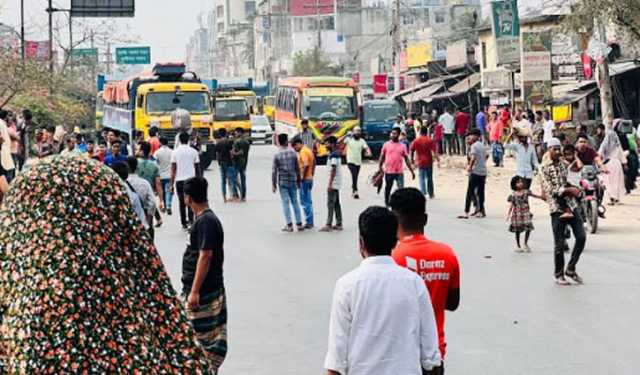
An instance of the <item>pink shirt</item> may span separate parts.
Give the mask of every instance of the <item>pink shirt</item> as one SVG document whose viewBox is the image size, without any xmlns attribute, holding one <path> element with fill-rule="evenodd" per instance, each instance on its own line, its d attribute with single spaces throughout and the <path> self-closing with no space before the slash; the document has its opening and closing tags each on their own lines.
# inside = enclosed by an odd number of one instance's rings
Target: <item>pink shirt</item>
<svg viewBox="0 0 640 375">
<path fill-rule="evenodd" d="M 399 142 L 387 141 L 384 145 L 381 152 L 385 157 L 384 168 L 384 172 L 388 174 L 403 174 L 403 163 L 404 159 L 408 154 L 407 149 L 403 143 Z"/>
</svg>

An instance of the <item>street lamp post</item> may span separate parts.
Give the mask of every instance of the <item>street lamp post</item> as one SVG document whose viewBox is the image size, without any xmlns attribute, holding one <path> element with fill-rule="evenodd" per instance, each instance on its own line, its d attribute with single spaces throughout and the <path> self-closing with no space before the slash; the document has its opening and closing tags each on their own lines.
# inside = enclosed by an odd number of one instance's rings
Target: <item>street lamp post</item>
<svg viewBox="0 0 640 375">
<path fill-rule="evenodd" d="M 21 0 L 20 6 L 21 16 L 21 36 L 20 34 L 21 42 L 21 55 L 22 63 L 24 64 L 26 59 L 25 42 L 25 37 L 24 16 L 24 0 Z"/>
</svg>

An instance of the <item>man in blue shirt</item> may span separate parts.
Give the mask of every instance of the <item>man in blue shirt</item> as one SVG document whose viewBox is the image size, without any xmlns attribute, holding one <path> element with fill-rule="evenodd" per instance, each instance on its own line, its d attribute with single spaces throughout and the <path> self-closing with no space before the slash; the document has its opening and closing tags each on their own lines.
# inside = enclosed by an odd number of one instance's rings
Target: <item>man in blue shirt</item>
<svg viewBox="0 0 640 375">
<path fill-rule="evenodd" d="M 121 142 L 118 140 L 116 140 L 111 143 L 111 150 L 107 152 L 104 161 L 105 165 L 110 166 L 116 162 L 126 162 L 127 156 L 121 153 Z"/>
<path fill-rule="evenodd" d="M 475 121 L 476 127 L 481 133 L 481 138 L 483 141 L 486 140 L 486 124 L 487 126 L 485 110 L 486 112 L 486 106 L 483 110 L 479 111 L 476 115 Z"/>
</svg>

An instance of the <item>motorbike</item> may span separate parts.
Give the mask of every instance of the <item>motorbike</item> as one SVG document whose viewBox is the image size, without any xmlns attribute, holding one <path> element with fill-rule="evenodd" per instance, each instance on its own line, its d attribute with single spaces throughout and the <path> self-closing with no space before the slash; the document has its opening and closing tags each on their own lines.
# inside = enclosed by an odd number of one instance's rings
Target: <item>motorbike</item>
<svg viewBox="0 0 640 375">
<path fill-rule="evenodd" d="M 583 219 L 592 234 L 596 234 L 598 227 L 598 222 L 599 218 L 604 218 L 605 209 L 602 204 L 604 196 L 604 186 L 600 181 L 598 174 L 598 170 L 595 166 L 587 165 L 582 168 L 580 184 L 585 194 L 581 200 Z"/>
</svg>

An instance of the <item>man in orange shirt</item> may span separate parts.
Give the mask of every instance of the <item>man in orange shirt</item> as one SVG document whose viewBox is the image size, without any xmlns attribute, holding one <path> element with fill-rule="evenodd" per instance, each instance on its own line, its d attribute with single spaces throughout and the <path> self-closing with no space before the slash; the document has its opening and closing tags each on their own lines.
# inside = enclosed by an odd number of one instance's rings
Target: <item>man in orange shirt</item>
<svg viewBox="0 0 640 375">
<path fill-rule="evenodd" d="M 295 137 L 292 141 L 292 146 L 298 154 L 298 159 L 301 177 L 300 200 L 304 213 L 306 223 L 305 225 L 305 229 L 312 229 L 314 226 L 313 207 L 312 196 L 313 180 L 315 168 L 315 158 L 312 150 L 304 144 L 301 137 Z"/>
<path fill-rule="evenodd" d="M 398 236 L 399 242 L 393 251 L 392 256 L 397 264 L 415 272 L 424 280 L 432 301 L 437 326 L 439 342 L 439 349 L 444 360 L 446 345 L 444 328 L 445 324 L 445 310 L 454 311 L 458 308 L 460 297 L 460 273 L 458 260 L 452 248 L 446 244 L 430 240 L 424 236 L 424 228 L 427 222 L 426 205 L 426 199 L 420 191 L 414 188 L 398 189 L 390 198 L 390 207 L 398 219 Z M 438 375 L 444 374 L 444 363 L 441 366 L 432 370 L 429 374 Z"/>
</svg>

